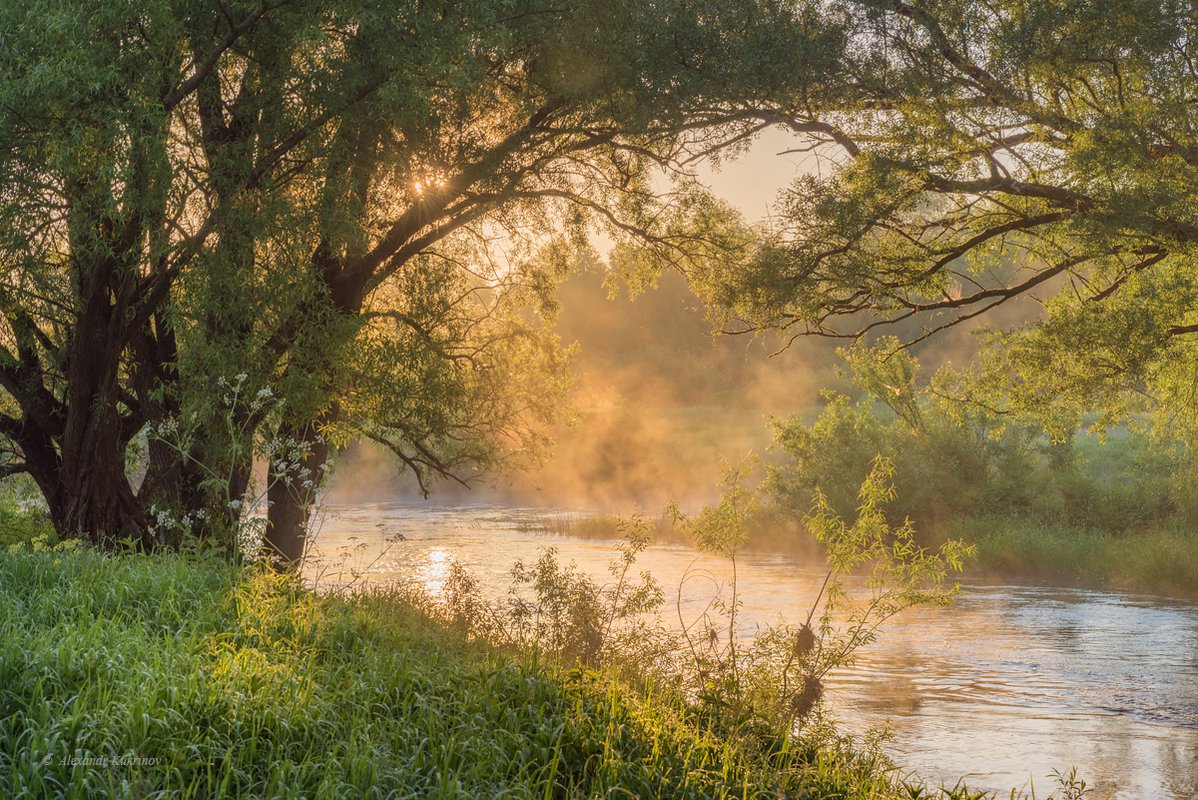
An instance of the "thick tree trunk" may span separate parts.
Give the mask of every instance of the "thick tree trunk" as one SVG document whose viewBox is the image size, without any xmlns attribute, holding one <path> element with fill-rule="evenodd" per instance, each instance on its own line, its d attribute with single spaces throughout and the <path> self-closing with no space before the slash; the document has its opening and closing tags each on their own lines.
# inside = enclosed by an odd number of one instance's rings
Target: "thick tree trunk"
<svg viewBox="0 0 1198 800">
<path fill-rule="evenodd" d="M 61 534 L 80 536 L 96 544 L 110 545 L 126 539 L 145 545 L 148 523 L 126 474 L 125 455 L 133 421 L 121 419 L 119 375 L 121 360 L 124 305 L 110 302 L 107 292 L 92 288 L 84 294 L 88 299 L 75 324 L 66 374 L 65 405 L 66 413 L 59 445 L 60 454 L 59 477 L 61 500 L 53 510 L 55 526 Z"/>
<path fill-rule="evenodd" d="M 109 435 L 102 424 L 93 439 L 99 443 L 96 450 L 70 453 L 64 459 L 61 479 L 62 491 L 65 501 L 59 505 L 55 526 L 63 534 L 80 536 L 96 544 L 109 545 L 129 540 L 140 546 L 147 545 L 148 520 L 140 507 L 125 473 L 123 456 L 113 457 L 113 452 L 105 446 Z"/>
<path fill-rule="evenodd" d="M 60 447 L 59 492 L 61 497 L 54 521 L 56 527 L 62 534 L 79 536 L 98 544 L 110 544 L 129 538 L 141 544 L 145 538 L 148 520 L 141 508 L 126 474 L 125 453 L 127 440 L 117 408 L 115 359 L 103 358 L 89 359 L 81 352 L 79 360 L 73 360 L 68 382 L 68 412 Z"/>
<path fill-rule="evenodd" d="M 26 417 L 15 439 L 21 450 L 30 476 L 37 485 L 46 503 L 52 521 L 60 532 L 64 529 L 57 524 L 66 517 L 66 498 L 60 478 L 61 459 L 55 447 L 52 437 Z"/>
</svg>

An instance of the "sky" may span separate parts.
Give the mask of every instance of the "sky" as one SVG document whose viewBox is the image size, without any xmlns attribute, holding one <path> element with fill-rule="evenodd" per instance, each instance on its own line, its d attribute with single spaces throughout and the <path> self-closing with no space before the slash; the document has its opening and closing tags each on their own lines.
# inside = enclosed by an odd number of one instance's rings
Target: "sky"
<svg viewBox="0 0 1198 800">
<path fill-rule="evenodd" d="M 738 158 L 716 169 L 707 164 L 699 170 L 700 178 L 719 196 L 739 208 L 749 221 L 759 221 L 768 217 L 778 193 L 806 170 L 817 168 L 812 158 L 804 154 L 784 153 L 797 144 L 794 133 L 775 128 L 766 131 Z"/>
</svg>

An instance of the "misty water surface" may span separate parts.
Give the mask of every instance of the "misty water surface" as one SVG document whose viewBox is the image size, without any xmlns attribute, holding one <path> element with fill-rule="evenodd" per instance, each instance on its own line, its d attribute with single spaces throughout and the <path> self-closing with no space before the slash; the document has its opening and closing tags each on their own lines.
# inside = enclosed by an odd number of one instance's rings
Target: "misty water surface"
<svg viewBox="0 0 1198 800">
<path fill-rule="evenodd" d="M 1034 787 L 1041 798 L 1056 786 L 1051 771 L 1074 768 L 1102 796 L 1113 791 L 1116 798 L 1198 798 L 1198 606 L 1183 601 L 1122 593 L 1011 584 L 971 584 L 953 609 L 916 609 L 891 621 L 855 667 L 833 677 L 827 694 L 835 715 L 852 732 L 887 723 L 893 730 L 887 750 L 901 766 L 932 782 L 952 784 L 962 778 L 973 787 L 1006 792 Z M 535 559 L 547 545 L 594 575 L 606 576 L 614 542 L 543 534 L 543 520 L 554 511 L 497 506 L 444 506 L 394 503 L 330 506 L 314 544 L 322 566 L 313 568 L 328 583 L 350 580 L 415 584 L 437 595 L 454 560 L 478 576 L 484 593 L 496 597 L 506 593 L 513 561 Z M 739 562 L 744 632 L 751 634 L 757 625 L 804 618 L 824 573 L 787 556 L 749 553 Z M 651 571 L 668 593 L 667 623 L 673 616 L 674 592 L 688 567 L 726 580 L 727 564 L 680 546 L 652 546 L 637 565 Z M 682 612 L 688 618 L 701 614 L 711 596 L 712 582 L 700 580 L 688 584 Z"/>
</svg>

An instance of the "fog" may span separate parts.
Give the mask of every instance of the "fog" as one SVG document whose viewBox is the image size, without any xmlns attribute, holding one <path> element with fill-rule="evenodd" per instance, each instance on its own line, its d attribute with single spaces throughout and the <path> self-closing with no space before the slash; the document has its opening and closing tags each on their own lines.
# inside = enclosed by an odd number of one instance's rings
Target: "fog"
<svg viewBox="0 0 1198 800">
<path fill-rule="evenodd" d="M 779 342 L 742 337 L 713 337 L 699 302 L 680 276 L 665 273 L 657 286 L 632 300 L 625 294 L 611 299 L 598 272 L 574 275 L 561 288 L 558 334 L 578 345 L 571 419 L 550 431 L 554 444 L 540 465 L 524 472 L 479 479 L 470 490 L 443 481 L 437 485 L 432 502 L 502 502 L 608 511 L 657 510 L 672 499 L 691 505 L 711 497 L 726 460 L 764 451 L 770 440 L 768 417 L 816 407 L 821 386 L 846 383 L 834 374 L 835 345 L 827 341 L 802 341 L 774 356 Z M 329 500 L 335 503 L 390 499 L 398 495 L 419 498 L 412 476 L 397 475 L 394 463 L 383 450 L 368 444 L 356 444 L 342 455 Z"/>
<path fill-rule="evenodd" d="M 560 288 L 561 310 L 557 330 L 565 342 L 578 343 L 570 424 L 559 425 L 550 432 L 554 444 L 537 467 L 518 473 L 481 477 L 469 489 L 441 480 L 428 502 L 502 502 L 606 512 L 657 511 L 672 499 L 690 507 L 712 498 L 726 459 L 736 461 L 751 452 L 769 458 L 769 416 L 817 415 L 824 387 L 852 393 L 851 383 L 838 369 L 837 347 L 846 342 L 819 338 L 799 339 L 779 353 L 780 339 L 713 335 L 700 303 L 677 274 L 663 274 L 657 286 L 631 300 L 625 292 L 612 299 L 597 271 L 573 275 Z M 799 173 L 820 168 L 817 159 L 784 153 L 794 141 L 775 130 L 721 170 L 706 168 L 702 177 L 716 193 L 737 206 L 752 221 L 769 215 L 772 198 Z M 334 503 L 409 499 L 424 503 L 411 476 L 398 475 L 394 459 L 378 446 L 359 442 L 342 454 L 328 499 Z M 942 332 L 913 348 L 928 375 L 942 364 L 964 365 L 978 348 L 977 329 L 983 326 L 1010 326 L 1037 317 L 1042 309 L 1034 298 L 1019 297 L 970 322 Z M 945 320 L 919 319 L 882 331 L 910 341 Z M 1011 275 L 973 275 L 980 283 L 999 283 Z"/>
</svg>

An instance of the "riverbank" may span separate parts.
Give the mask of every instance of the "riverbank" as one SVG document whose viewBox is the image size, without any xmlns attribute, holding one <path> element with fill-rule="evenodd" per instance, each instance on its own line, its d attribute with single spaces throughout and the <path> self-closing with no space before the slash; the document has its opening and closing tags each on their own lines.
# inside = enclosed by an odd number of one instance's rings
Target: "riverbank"
<svg viewBox="0 0 1198 800">
<path fill-rule="evenodd" d="M 184 797 L 283 796 L 593 797 L 598 796 L 723 797 L 794 796 L 856 798 L 910 797 L 879 757 L 864 757 L 830 736 L 769 751 L 705 731 L 676 700 L 630 689 L 601 674 L 558 666 L 465 639 L 399 596 L 319 597 L 269 572 L 237 570 L 214 560 L 177 556 L 115 556 L 82 549 L 33 551 L 25 546 L 0 555 L 0 795 L 78 798 L 170 795 Z"/>
<path fill-rule="evenodd" d="M 972 572 L 990 577 L 1012 578 L 1096 588 L 1117 589 L 1158 595 L 1198 598 L 1198 532 L 1176 526 L 1119 533 L 1082 526 L 1045 525 L 1029 519 L 996 517 L 965 519 L 949 527 L 948 535 L 976 545 L 977 552 Z"/>
<path fill-rule="evenodd" d="M 958 519 L 934 534 L 923 537 L 934 544 L 952 537 L 977 548 L 965 571 L 964 578 L 1013 579 L 1085 588 L 1116 589 L 1172 597 L 1198 598 L 1198 532 L 1179 525 L 1144 528 L 1119 532 L 1078 525 L 1047 524 L 1025 516 L 980 516 Z M 744 548 L 749 552 L 786 554 L 801 559 L 823 558 L 814 540 L 796 522 L 767 518 L 753 528 Z M 620 537 L 620 516 L 608 514 L 544 517 L 544 532 L 587 539 L 615 539 Z M 651 519 L 655 542 L 689 545 L 684 534 L 675 529 L 666 517 Z"/>
</svg>

